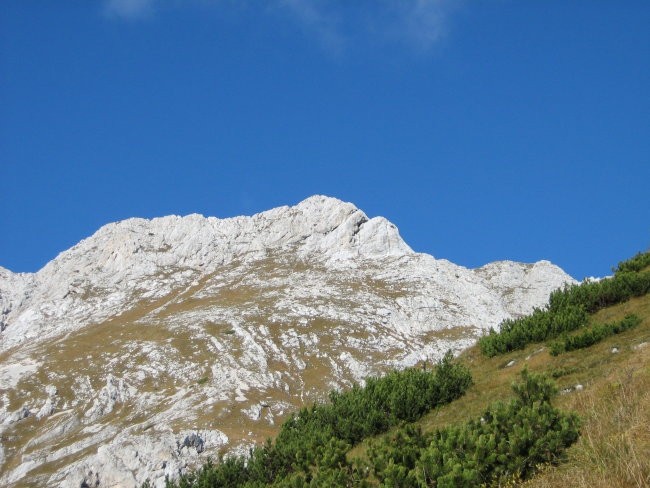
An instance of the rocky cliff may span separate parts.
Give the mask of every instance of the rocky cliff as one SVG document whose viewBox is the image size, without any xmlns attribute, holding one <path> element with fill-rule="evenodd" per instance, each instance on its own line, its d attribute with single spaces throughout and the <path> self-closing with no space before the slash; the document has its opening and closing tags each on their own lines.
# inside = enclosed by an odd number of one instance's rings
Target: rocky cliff
<svg viewBox="0 0 650 488">
<path fill-rule="evenodd" d="M 532 264 L 497 262 L 472 270 L 410 250 L 393 224 L 380 217 L 370 219 L 352 204 L 316 195 L 292 207 L 281 207 L 249 217 L 222 219 L 199 216 L 132 219 L 104 226 L 92 236 L 64 252 L 35 274 L 16 274 L 0 267 L 0 484 L 8 486 L 134 486 L 149 478 L 155 486 L 220 450 L 242 450 L 272 434 L 283 418 L 302 404 L 323 399 L 332 388 L 344 388 L 372 374 L 438 359 L 447 349 L 460 350 L 473 342 L 484 330 L 545 303 L 551 290 L 574 280 L 547 260 Z"/>
</svg>

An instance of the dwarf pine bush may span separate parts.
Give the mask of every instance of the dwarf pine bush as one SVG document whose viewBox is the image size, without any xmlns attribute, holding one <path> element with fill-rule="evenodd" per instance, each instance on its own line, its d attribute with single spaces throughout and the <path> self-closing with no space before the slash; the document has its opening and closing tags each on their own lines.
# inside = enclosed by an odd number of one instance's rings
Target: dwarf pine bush
<svg viewBox="0 0 650 488">
<path fill-rule="evenodd" d="M 549 349 L 551 355 L 556 356 L 562 353 L 589 347 L 601 341 L 610 336 L 618 334 L 637 326 L 641 323 L 641 319 L 635 315 L 628 315 L 619 322 L 606 324 L 597 324 L 578 334 L 574 335 L 564 335 L 550 344 Z"/>
<path fill-rule="evenodd" d="M 407 426 L 371 446 L 369 453 L 373 474 L 381 482 L 381 486 L 410 487 L 469 487 L 494 484 L 514 479 L 519 480 L 529 478 L 540 465 L 557 463 L 563 458 L 566 448 L 577 440 L 579 433 L 579 420 L 575 414 L 563 413 L 551 405 L 551 398 L 558 391 L 553 382 L 543 375 L 530 374 L 524 369 L 520 383 L 513 385 L 516 398 L 507 403 L 499 402 L 490 405 L 480 419 L 473 420 L 463 425 L 445 427 L 430 434 L 423 434 L 419 428 Z"/>
<path fill-rule="evenodd" d="M 625 261 L 620 262 L 613 270 L 615 273 L 634 272 L 638 272 L 650 266 L 650 250 L 645 252 L 639 252 L 633 257 Z"/>
</svg>

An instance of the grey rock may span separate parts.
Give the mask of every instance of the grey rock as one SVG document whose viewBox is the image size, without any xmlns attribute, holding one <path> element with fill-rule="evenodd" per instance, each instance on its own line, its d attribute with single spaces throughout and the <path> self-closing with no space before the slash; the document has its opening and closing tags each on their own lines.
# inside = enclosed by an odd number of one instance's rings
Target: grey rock
<svg viewBox="0 0 650 488">
<path fill-rule="evenodd" d="M 204 449 L 204 442 L 198 434 L 193 433 L 187 436 L 186 436 L 183 442 L 183 447 L 192 447 L 196 449 L 196 452 L 200 454 Z"/>
</svg>

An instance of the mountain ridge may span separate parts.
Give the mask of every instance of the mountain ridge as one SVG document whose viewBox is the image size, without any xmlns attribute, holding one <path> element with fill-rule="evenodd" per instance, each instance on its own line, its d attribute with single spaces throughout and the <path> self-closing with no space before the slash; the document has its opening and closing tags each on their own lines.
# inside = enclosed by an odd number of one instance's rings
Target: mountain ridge
<svg viewBox="0 0 650 488">
<path fill-rule="evenodd" d="M 2 295 L 3 302 L 2 327 L 6 327 L 14 302 L 25 303 L 34 293 L 40 299 L 59 299 L 84 292 L 84 288 L 96 286 L 113 287 L 125 280 L 138 280 L 155 273 L 161 268 L 181 267 L 200 276 L 214 271 L 215 267 L 225 264 L 236 258 L 249 259 L 259 257 L 270 250 L 300 245 L 302 255 L 320 253 L 320 259 L 344 260 L 355 255 L 368 258 L 378 254 L 389 255 L 413 252 L 399 236 L 396 227 L 381 217 L 370 219 L 355 206 L 330 197 L 312 196 L 293 207 L 283 206 L 248 217 L 235 217 L 220 219 L 193 214 L 184 217 L 170 216 L 151 219 L 132 218 L 104 225 L 93 234 L 57 256 L 36 273 L 14 273 L 6 269 L 0 275 L 5 283 L 11 280 L 13 291 L 4 289 Z M 97 281 L 96 271 L 104 275 L 104 283 Z M 382 249 L 375 245 L 377 239 L 388 247 Z M 142 259 L 132 259 L 141 252 Z"/>
</svg>

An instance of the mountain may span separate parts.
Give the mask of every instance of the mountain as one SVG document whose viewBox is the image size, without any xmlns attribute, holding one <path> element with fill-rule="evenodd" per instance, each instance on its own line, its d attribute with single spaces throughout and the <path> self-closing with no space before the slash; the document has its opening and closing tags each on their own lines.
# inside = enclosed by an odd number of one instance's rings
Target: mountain
<svg viewBox="0 0 650 488">
<path fill-rule="evenodd" d="M 221 219 L 197 215 L 127 220 L 107 225 L 60 255 L 35 274 L 17 274 L 0 267 L 0 484 L 7 486 L 134 486 L 149 478 L 155 486 L 164 486 L 165 475 L 172 477 L 221 450 L 242 452 L 276 432 L 279 422 L 302 405 L 324 399 L 328 391 L 348 387 L 368 376 L 440 358 L 446 350 L 460 351 L 473 343 L 485 330 L 544 304 L 552 290 L 575 280 L 548 261 L 526 264 L 502 261 L 473 270 L 411 250 L 392 223 L 381 217 L 369 218 L 353 204 L 316 195 L 292 207 L 280 207 L 253 216 Z"/>
</svg>

